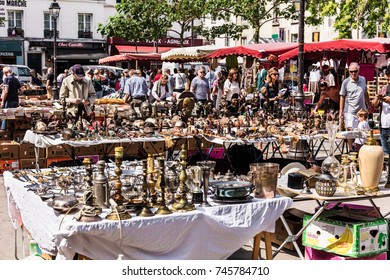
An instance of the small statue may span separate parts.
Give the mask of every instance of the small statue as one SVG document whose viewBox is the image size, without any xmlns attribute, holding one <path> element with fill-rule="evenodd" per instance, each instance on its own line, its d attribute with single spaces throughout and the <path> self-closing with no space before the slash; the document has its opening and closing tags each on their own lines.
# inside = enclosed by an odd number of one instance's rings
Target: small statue
<svg viewBox="0 0 390 280">
<path fill-rule="evenodd" d="M 198 101 L 196 105 L 196 113 L 197 117 L 204 117 L 204 107 L 203 102 L 199 101 Z"/>
<path fill-rule="evenodd" d="M 144 120 L 151 117 L 152 115 L 152 108 L 151 104 L 147 101 L 143 101 L 145 102 L 142 102 L 140 107 L 141 117 Z"/>
</svg>

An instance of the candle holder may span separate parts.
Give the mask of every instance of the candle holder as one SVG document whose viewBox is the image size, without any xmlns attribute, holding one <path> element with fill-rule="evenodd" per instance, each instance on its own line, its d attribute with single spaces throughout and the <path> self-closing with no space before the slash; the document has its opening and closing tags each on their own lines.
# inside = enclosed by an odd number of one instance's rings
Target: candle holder
<svg viewBox="0 0 390 280">
<path fill-rule="evenodd" d="M 142 203 L 143 207 L 141 211 L 141 212 L 138 213 L 137 216 L 146 217 L 150 217 L 155 215 L 150 209 L 150 208 L 148 205 L 148 191 L 147 172 L 147 160 L 142 160 L 143 177 L 142 192 Z"/>
<path fill-rule="evenodd" d="M 204 207 L 208 207 L 212 206 L 208 203 L 207 199 L 209 186 L 209 179 L 211 171 L 213 170 L 216 164 L 214 161 L 200 161 L 197 163 L 200 168 L 201 168 L 203 176 L 203 183 L 202 181 L 203 189 L 203 201 L 200 205 Z"/>
<path fill-rule="evenodd" d="M 124 206 L 123 207 L 124 198 L 122 194 L 122 184 L 120 180 L 120 177 L 122 173 L 121 164 L 122 166 L 123 151 L 123 147 L 115 147 L 115 163 L 116 167 L 115 171 L 116 179 L 114 186 L 114 193 L 112 197 L 112 198 L 114 202 L 113 208 L 114 208 L 106 217 L 106 219 L 113 220 L 123 220 L 130 219 L 131 215 L 127 212 Z"/>
<path fill-rule="evenodd" d="M 149 186 L 150 194 L 149 192 L 150 197 L 149 206 L 155 208 L 156 208 L 160 205 L 157 202 L 156 183 L 156 181 L 154 177 L 156 172 L 155 168 L 154 167 L 154 156 L 153 158 L 152 154 L 148 154 L 147 163 L 148 169 L 147 173 L 149 177 L 148 186 Z"/>
<path fill-rule="evenodd" d="M 190 202 L 188 202 L 187 195 L 187 189 L 186 182 L 187 178 L 186 169 L 187 162 L 186 161 L 187 154 L 186 145 L 182 144 L 181 154 L 180 158 L 181 170 L 179 178 L 180 182 L 179 191 L 179 200 L 172 205 L 172 210 L 175 211 L 185 212 L 195 210 L 195 206 Z"/>
<path fill-rule="evenodd" d="M 165 174 L 165 159 L 163 158 L 158 158 L 159 170 L 159 176 L 158 181 L 156 187 L 156 189 L 160 189 L 161 193 L 161 200 L 159 204 L 160 204 L 155 214 L 160 215 L 165 215 L 172 214 L 172 211 L 166 206 L 165 199 L 165 191 L 167 187 L 164 174 Z"/>
</svg>

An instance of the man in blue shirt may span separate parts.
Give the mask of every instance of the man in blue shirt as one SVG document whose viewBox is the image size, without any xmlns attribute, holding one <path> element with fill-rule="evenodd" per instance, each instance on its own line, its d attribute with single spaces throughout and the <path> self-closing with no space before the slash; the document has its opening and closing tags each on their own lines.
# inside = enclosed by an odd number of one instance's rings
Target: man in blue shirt
<svg viewBox="0 0 390 280">
<path fill-rule="evenodd" d="M 141 103 L 146 100 L 148 90 L 146 80 L 142 76 L 141 70 L 137 69 L 135 72 L 135 74 L 128 79 L 125 85 L 124 91 L 125 95 L 124 100 L 127 104 L 129 102 L 135 106 L 139 107 Z"/>
<path fill-rule="evenodd" d="M 1 108 L 17 108 L 19 105 L 19 93 L 21 86 L 21 85 L 18 79 L 13 75 L 12 74 L 11 68 L 7 67 L 7 66 L 3 68 L 3 88 L 1 98 Z M 7 121 L 3 120 L 1 125 L 1 129 L 2 131 L 6 130 L 7 126 Z"/>
</svg>

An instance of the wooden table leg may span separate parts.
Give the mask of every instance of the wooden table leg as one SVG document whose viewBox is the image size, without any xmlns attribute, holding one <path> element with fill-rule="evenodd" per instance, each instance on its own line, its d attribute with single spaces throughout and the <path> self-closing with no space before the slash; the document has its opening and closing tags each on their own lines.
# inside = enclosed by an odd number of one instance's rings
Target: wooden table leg
<svg viewBox="0 0 390 280">
<path fill-rule="evenodd" d="M 259 254 L 261 237 L 263 236 L 264 238 L 265 248 L 266 256 L 266 260 L 272 260 L 272 249 L 271 236 L 269 232 L 261 232 L 254 237 L 253 246 L 252 256 L 252 260 L 258 260 L 259 258 Z"/>
</svg>

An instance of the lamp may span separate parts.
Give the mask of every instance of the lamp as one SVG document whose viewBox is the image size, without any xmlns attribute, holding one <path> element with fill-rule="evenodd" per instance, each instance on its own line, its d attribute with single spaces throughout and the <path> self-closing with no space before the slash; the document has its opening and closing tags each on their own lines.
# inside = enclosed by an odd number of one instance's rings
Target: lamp
<svg viewBox="0 0 390 280">
<path fill-rule="evenodd" d="M 298 51 L 298 89 L 295 95 L 294 100 L 295 105 L 294 110 L 299 112 L 303 110 L 303 102 L 305 97 L 303 92 L 304 74 L 304 22 L 305 4 L 305 0 L 295 0 L 294 4 L 297 10 L 299 5 L 299 27 L 298 40 L 299 44 Z"/>
<path fill-rule="evenodd" d="M 53 71 L 54 79 L 53 84 L 54 82 L 53 93 L 54 99 L 59 99 L 57 86 L 56 65 L 56 59 L 57 53 L 56 55 L 57 35 L 57 20 L 59 16 L 60 10 L 61 9 L 58 3 L 54 0 L 50 5 L 49 9 L 51 17 L 53 21 L 53 32 L 54 30 L 53 37 Z"/>
</svg>

